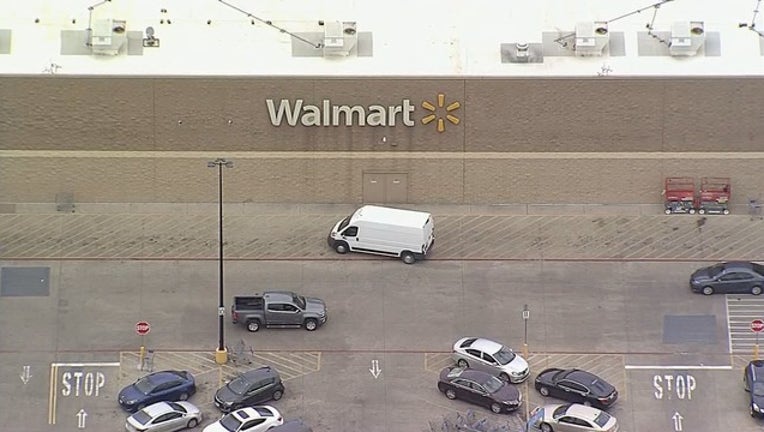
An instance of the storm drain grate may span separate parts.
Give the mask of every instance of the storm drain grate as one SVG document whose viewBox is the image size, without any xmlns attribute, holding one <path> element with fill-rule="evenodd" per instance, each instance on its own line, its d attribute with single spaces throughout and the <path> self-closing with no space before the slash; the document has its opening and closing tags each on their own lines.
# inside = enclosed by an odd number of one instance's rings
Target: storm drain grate
<svg viewBox="0 0 764 432">
<path fill-rule="evenodd" d="M 49 283 L 50 267 L 2 267 L 0 270 L 0 296 L 49 296 Z"/>
<path fill-rule="evenodd" d="M 663 343 L 669 344 L 690 343 L 698 343 L 711 344 L 715 343 L 717 339 L 716 324 L 716 315 L 664 315 L 663 336 Z"/>
</svg>

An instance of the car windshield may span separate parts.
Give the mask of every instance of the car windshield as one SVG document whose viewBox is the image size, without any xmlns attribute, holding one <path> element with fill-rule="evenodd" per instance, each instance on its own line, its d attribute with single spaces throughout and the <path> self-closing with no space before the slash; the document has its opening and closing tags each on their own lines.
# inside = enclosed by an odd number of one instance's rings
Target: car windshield
<svg viewBox="0 0 764 432">
<path fill-rule="evenodd" d="M 173 402 L 165 402 L 172 407 L 176 412 L 187 413 L 187 410 L 181 405 L 177 403 Z"/>
<path fill-rule="evenodd" d="M 758 397 L 764 396 L 764 382 L 755 382 L 753 385 L 752 392 L 754 396 L 760 396 Z"/>
<path fill-rule="evenodd" d="M 755 263 L 752 263 L 752 269 L 757 273 L 760 275 L 764 276 L 764 265 L 759 264 Z"/>
<path fill-rule="evenodd" d="M 337 230 L 338 232 L 342 231 L 345 227 L 347 227 L 350 221 L 351 217 L 352 216 L 347 216 L 347 217 L 343 219 L 339 225 Z"/>
<path fill-rule="evenodd" d="M 594 390 L 593 393 L 598 394 L 604 394 L 606 395 L 610 393 L 610 389 L 607 384 L 598 379 L 597 379 L 592 382 L 590 387 Z"/>
<path fill-rule="evenodd" d="M 710 277 L 714 277 L 718 275 L 722 272 L 724 268 L 724 264 L 718 264 L 708 268 L 710 269 L 708 269 Z"/>
<path fill-rule="evenodd" d="M 232 413 L 224 416 L 220 421 L 221 426 L 227 430 L 232 432 L 237 430 L 243 422 L 239 421 Z"/>
<path fill-rule="evenodd" d="M 293 295 L 293 302 L 301 309 L 305 310 L 306 306 L 306 300 L 304 296 L 297 295 Z"/>
<path fill-rule="evenodd" d="M 132 418 L 140 424 L 145 425 L 151 421 L 152 417 L 142 410 L 141 410 L 133 414 Z"/>
<path fill-rule="evenodd" d="M 603 427 L 608 423 L 611 417 L 610 415 L 605 412 L 600 411 L 599 415 L 594 419 L 594 421 L 598 426 Z"/>
<path fill-rule="evenodd" d="M 146 376 L 138 380 L 135 384 L 135 388 L 142 393 L 146 395 L 150 393 L 154 389 L 155 385 L 152 381 L 150 376 Z"/>
<path fill-rule="evenodd" d="M 493 354 L 494 359 L 501 365 L 505 365 L 509 363 L 515 359 L 516 355 L 512 351 L 505 347 L 502 347 L 499 351 Z"/>
<path fill-rule="evenodd" d="M 227 387 L 234 393 L 238 395 L 242 395 L 249 389 L 250 383 L 249 381 L 242 377 L 238 377 L 233 380 L 227 384 Z"/>
<path fill-rule="evenodd" d="M 482 384 L 485 389 L 490 393 L 492 394 L 498 391 L 504 384 L 501 380 L 495 377 L 490 377 L 487 381 Z"/>
<path fill-rule="evenodd" d="M 567 409 L 572 405 L 570 404 L 565 404 L 556 408 L 552 415 L 552 417 L 556 419 L 566 414 Z"/>
</svg>

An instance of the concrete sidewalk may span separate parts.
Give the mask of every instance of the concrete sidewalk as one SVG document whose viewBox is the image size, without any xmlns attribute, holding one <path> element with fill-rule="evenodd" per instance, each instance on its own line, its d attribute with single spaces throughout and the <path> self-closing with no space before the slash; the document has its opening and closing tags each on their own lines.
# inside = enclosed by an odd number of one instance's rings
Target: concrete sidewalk
<svg viewBox="0 0 764 432">
<path fill-rule="evenodd" d="M 709 261 L 738 259 L 759 260 L 764 259 L 764 220 L 747 214 L 747 209 L 736 209 L 728 216 L 663 215 L 659 206 L 514 205 L 502 206 L 409 205 L 404 207 L 432 211 L 436 222 L 436 243 L 430 259 L 453 260 L 691 260 Z M 57 212 L 55 204 L 4 204 L 0 216 L 0 260 L 80 259 L 216 259 L 218 255 L 217 204 L 77 204 L 72 213 Z M 227 260 L 325 259 L 387 259 L 356 254 L 341 257 L 327 247 L 325 238 L 332 225 L 355 209 L 356 205 L 226 204 L 224 211 Z"/>
</svg>

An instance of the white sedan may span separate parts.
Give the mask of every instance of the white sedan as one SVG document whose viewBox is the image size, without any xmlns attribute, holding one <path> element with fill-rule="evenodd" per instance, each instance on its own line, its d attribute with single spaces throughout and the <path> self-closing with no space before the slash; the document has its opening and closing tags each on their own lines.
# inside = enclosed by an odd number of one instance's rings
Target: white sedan
<svg viewBox="0 0 764 432">
<path fill-rule="evenodd" d="M 595 408 L 579 404 L 553 404 L 536 408 L 532 413 L 526 427 L 526 431 L 559 432 L 617 432 L 619 428 L 616 418 L 605 412 Z"/>
<path fill-rule="evenodd" d="M 176 402 L 159 402 L 148 406 L 136 412 L 127 418 L 126 423 L 126 430 L 130 432 L 172 432 L 195 427 L 202 421 L 203 417 L 199 409 L 191 403 L 183 401 Z"/>
<path fill-rule="evenodd" d="M 283 424 L 283 417 L 273 406 L 256 406 L 252 407 L 241 408 L 225 415 L 218 421 L 204 428 L 203 432 L 264 432 L 272 428 Z"/>
</svg>

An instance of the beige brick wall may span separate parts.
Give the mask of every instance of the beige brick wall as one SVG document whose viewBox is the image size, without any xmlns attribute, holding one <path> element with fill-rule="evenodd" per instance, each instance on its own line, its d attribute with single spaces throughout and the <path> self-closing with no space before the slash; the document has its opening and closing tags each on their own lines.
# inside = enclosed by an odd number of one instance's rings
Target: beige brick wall
<svg viewBox="0 0 764 432">
<path fill-rule="evenodd" d="M 762 153 L 764 149 L 764 123 L 755 107 L 764 95 L 764 78 L 586 79 L 480 79 L 173 78 L 45 77 L 0 77 L 0 202 L 52 202 L 58 192 L 73 192 L 77 202 L 208 202 L 216 200 L 215 174 L 204 163 L 220 155 L 235 160 L 236 168 L 226 172 L 226 200 L 232 202 L 361 202 L 363 171 L 409 172 L 409 202 L 429 203 L 659 203 L 663 177 L 676 175 L 733 177 L 733 204 L 745 203 L 748 197 L 761 198 L 764 184 Z M 335 104 L 395 104 L 408 97 L 417 105 L 416 127 L 273 127 L 267 119 L 265 98 L 303 98 L 309 104 L 328 98 Z M 433 124 L 421 125 L 423 99 L 434 103 L 441 92 L 447 103 L 459 101 L 459 125 L 447 124 L 445 133 L 436 133 Z M 624 156 L 624 152 L 657 152 L 651 155 Z M 690 158 L 672 152 L 695 152 Z"/>
</svg>

